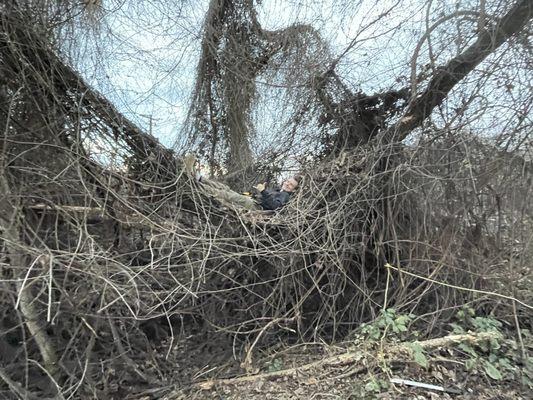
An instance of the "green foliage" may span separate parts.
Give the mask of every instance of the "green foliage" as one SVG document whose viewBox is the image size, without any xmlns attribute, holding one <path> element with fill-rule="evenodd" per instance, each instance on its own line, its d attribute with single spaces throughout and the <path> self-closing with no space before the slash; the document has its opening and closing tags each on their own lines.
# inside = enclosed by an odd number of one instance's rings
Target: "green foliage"
<svg viewBox="0 0 533 400">
<path fill-rule="evenodd" d="M 464 334 L 469 332 L 484 333 L 490 332 L 494 334 L 490 339 L 473 344 L 467 341 L 458 345 L 458 349 L 462 351 L 464 358 L 465 368 L 475 374 L 485 375 L 489 379 L 496 381 L 515 379 L 533 390 L 533 359 L 529 357 L 522 361 L 520 350 L 516 340 L 505 339 L 502 322 L 490 316 L 478 316 L 472 307 L 465 307 L 457 312 L 456 319 L 451 325 L 455 334 Z M 423 368 L 429 368 L 429 360 L 424 350 L 418 342 L 411 340 L 419 334 L 412 327 L 414 315 L 399 314 L 393 309 L 381 310 L 380 315 L 372 322 L 361 326 L 356 335 L 356 340 L 373 341 L 385 340 L 390 341 L 411 341 L 407 346 L 410 350 L 413 361 Z M 385 388 L 379 380 L 373 378 L 362 387 L 357 387 L 357 393 L 353 392 L 354 398 L 373 398 Z M 533 338 L 528 330 L 521 330 L 524 342 L 530 343 Z"/>
<path fill-rule="evenodd" d="M 485 362 L 484 365 L 484 369 L 488 376 L 495 380 L 501 380 L 503 377 L 499 370 L 493 364 L 489 362 Z"/>
<path fill-rule="evenodd" d="M 385 339 L 392 341 L 404 341 L 414 336 L 418 336 L 418 332 L 409 328 L 415 316 L 411 314 L 397 314 L 395 309 L 382 310 L 379 317 L 371 323 L 363 324 L 360 329 L 360 333 L 365 341 L 375 341 Z M 427 368 L 429 364 L 428 360 L 422 347 L 416 342 L 408 344 L 414 361 L 423 368 Z"/>
<path fill-rule="evenodd" d="M 477 332 L 495 332 L 499 333 L 502 326 L 501 322 L 491 317 L 484 317 L 476 316 L 474 308 L 469 307 L 464 307 L 456 313 L 456 317 L 459 323 L 453 323 L 451 324 L 454 329 L 454 333 L 463 333 L 467 330 L 471 330 Z"/>
<path fill-rule="evenodd" d="M 501 322 L 491 317 L 477 316 L 474 310 L 469 307 L 465 307 L 456 314 L 457 322 L 451 324 L 454 333 L 461 334 L 469 331 L 482 332 L 491 332 L 496 334 L 495 337 L 475 345 L 465 342 L 458 346 L 464 353 L 467 357 L 465 364 L 466 370 L 485 373 L 490 378 L 494 380 L 510 379 L 515 378 L 521 375 L 522 383 L 533 389 L 529 376 L 533 374 L 533 369 L 528 368 L 529 356 L 525 363 L 525 368 L 520 369 L 518 366 L 521 362 L 516 341 L 505 339 L 501 330 L 503 326 Z M 525 331 L 522 336 L 526 336 L 530 333 Z"/>
<path fill-rule="evenodd" d="M 414 343 L 409 343 L 409 347 L 411 348 L 413 358 L 415 362 L 419 365 L 424 368 L 427 368 L 429 364 L 423 348 L 416 342 L 412 342 Z"/>
<path fill-rule="evenodd" d="M 364 389 L 368 392 L 373 393 L 379 393 L 389 388 L 389 383 L 386 381 L 382 379 L 378 379 L 374 377 L 372 377 L 365 385 Z"/>
<path fill-rule="evenodd" d="M 379 340 L 383 338 L 390 338 L 405 339 L 410 333 L 408 328 L 415 316 L 411 314 L 407 315 L 403 314 L 397 314 L 395 309 L 385 309 L 387 310 L 382 310 L 380 315 L 376 320 L 371 323 L 361 325 L 360 332 L 366 340 Z"/>
<path fill-rule="evenodd" d="M 283 361 L 277 358 L 274 358 L 268 365 L 267 371 L 270 372 L 275 372 L 279 371 L 283 369 Z"/>
<path fill-rule="evenodd" d="M 357 386 L 353 389 L 350 397 L 349 398 L 350 400 L 361 399 L 377 399 L 379 394 L 388 390 L 390 386 L 389 381 L 375 377 L 371 377 L 363 386 Z"/>
</svg>

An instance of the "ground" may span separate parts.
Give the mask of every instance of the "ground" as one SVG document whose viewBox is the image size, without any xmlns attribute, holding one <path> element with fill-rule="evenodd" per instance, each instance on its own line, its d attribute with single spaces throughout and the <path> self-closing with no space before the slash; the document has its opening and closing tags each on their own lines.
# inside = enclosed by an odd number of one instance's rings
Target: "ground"
<svg viewBox="0 0 533 400">
<path fill-rule="evenodd" d="M 168 400 L 203 399 L 238 399 L 257 400 L 264 399 L 297 400 L 413 399 L 533 399 L 532 383 L 533 373 L 532 353 L 533 341 L 528 330 L 523 329 L 519 338 L 516 331 L 508 330 L 498 321 L 492 318 L 463 315 L 463 325 L 452 323 L 453 330 L 444 336 L 422 340 L 404 340 L 413 333 L 404 331 L 411 321 L 408 316 L 387 314 L 357 332 L 346 340 L 337 344 L 313 343 L 259 350 L 246 362 L 237 362 L 225 344 L 192 336 L 185 340 L 177 342 L 172 351 L 158 351 L 156 358 L 176 357 L 176 370 L 168 386 L 131 393 L 127 398 L 147 400 L 157 398 Z M 390 384 L 391 377 L 446 387 L 447 392 Z M 169 345 L 170 337 L 161 342 L 160 350 Z M 383 322 L 392 315 L 392 324 Z M 465 329 L 476 326 L 479 330 L 475 331 Z"/>
</svg>

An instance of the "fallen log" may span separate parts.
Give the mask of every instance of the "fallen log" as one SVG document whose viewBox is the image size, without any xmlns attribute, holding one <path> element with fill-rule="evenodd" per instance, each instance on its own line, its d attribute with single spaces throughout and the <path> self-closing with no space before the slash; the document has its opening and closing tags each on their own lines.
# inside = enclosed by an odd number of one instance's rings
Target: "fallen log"
<svg viewBox="0 0 533 400">
<path fill-rule="evenodd" d="M 235 385 L 261 380 L 273 380 L 286 377 L 292 377 L 298 374 L 328 367 L 339 367 L 357 363 L 362 360 L 362 354 L 360 350 L 352 350 L 341 354 L 329 357 L 296 367 L 272 372 L 226 379 L 217 379 L 207 380 L 196 384 L 196 388 L 204 390 L 210 390 L 216 386 Z M 499 334 L 496 332 L 482 332 L 478 333 L 474 333 L 453 335 L 416 342 L 422 349 L 428 350 L 465 343 L 476 344 L 488 340 L 498 338 Z M 408 343 L 401 343 L 384 349 L 383 350 L 382 358 L 390 362 L 395 361 L 401 356 L 410 355 L 412 351 Z M 381 361 L 378 357 L 370 362 L 362 363 L 351 369 L 350 374 L 352 375 L 363 371 L 377 365 Z"/>
</svg>

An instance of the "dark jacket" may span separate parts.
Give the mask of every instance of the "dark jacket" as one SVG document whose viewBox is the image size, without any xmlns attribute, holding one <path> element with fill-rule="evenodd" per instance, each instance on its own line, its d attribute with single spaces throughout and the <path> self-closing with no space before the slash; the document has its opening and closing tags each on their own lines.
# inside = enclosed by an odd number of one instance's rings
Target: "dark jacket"
<svg viewBox="0 0 533 400">
<path fill-rule="evenodd" d="M 287 192 L 277 189 L 266 189 L 261 192 L 261 205 L 263 209 L 268 210 L 275 210 L 282 207 L 289 201 L 291 193 Z"/>
</svg>

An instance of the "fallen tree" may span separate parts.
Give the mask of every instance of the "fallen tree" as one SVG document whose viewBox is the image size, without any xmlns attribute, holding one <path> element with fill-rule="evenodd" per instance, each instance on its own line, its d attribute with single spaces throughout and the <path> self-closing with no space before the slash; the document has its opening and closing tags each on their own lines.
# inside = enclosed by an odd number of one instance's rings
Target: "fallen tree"
<svg viewBox="0 0 533 400">
<path fill-rule="evenodd" d="M 491 294 L 512 288 L 511 300 L 517 297 L 516 320 L 527 318 L 531 295 L 521 278 L 528 273 L 514 267 L 527 256 L 531 210 L 528 204 L 532 162 L 468 138 L 467 131 L 459 143 L 444 138 L 413 148 L 396 143 L 419 125 L 455 84 L 489 53 L 486 46 L 490 37 L 493 51 L 532 18 L 529 3 L 521 0 L 508 14 L 479 33 L 479 41 L 442 68 L 420 96 L 412 94 L 406 113 L 396 123 L 369 134 L 354 147 L 335 151 L 336 156 L 316 161 L 305 174 L 301 190 L 284 210 L 271 217 L 226 206 L 206 194 L 177 157 L 121 115 L 105 98 L 95 91 L 32 30 L 25 14 L 1 14 L 3 34 L 0 38 L 0 65 L 3 76 L 0 106 L 3 122 L 1 186 L 2 305 L 2 344 L 15 356 L 4 359 L 2 377 L 8 386 L 17 388 L 16 382 L 25 382 L 26 390 L 47 396 L 72 395 L 81 389 L 85 395 L 108 396 L 112 380 L 129 386 L 140 379 L 151 384 L 171 374 L 173 346 L 180 332 L 199 326 L 206 342 L 224 336 L 234 339 L 236 352 L 282 340 L 336 340 L 383 308 L 413 309 L 435 315 L 464 302 L 487 301 Z M 138 354 L 146 355 L 168 335 L 165 350 L 169 360 L 149 367 Z M 372 116 L 378 100 L 367 96 L 358 99 Z M 122 159 L 122 171 L 109 161 L 114 157 Z M 104 149 L 103 156 L 90 149 L 95 142 Z M 447 169 L 434 161 L 448 159 Z M 384 267 L 388 263 L 396 267 L 395 273 Z M 468 182 L 463 188 L 453 182 Z"/>
</svg>

